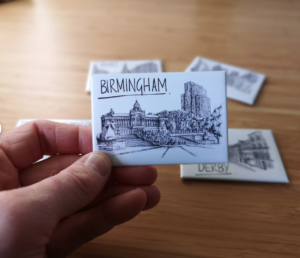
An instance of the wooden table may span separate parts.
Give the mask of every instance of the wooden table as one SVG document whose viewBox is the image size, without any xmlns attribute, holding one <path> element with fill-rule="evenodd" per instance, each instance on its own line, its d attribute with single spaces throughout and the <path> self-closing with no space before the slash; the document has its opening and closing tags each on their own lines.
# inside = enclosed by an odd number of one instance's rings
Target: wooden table
<svg viewBox="0 0 300 258">
<path fill-rule="evenodd" d="M 242 258 L 263 257 L 300 257 L 300 70 L 300 2 L 267 0 L 261 1 L 213 1 L 173 0 L 166 1 L 82 0 L 78 1 L 66 0 L 21 0 L 0 5 L 0 121 L 4 132 L 12 129 L 20 118 L 91 119 L 90 95 L 84 93 L 88 67 L 91 60 L 145 59 L 162 59 L 165 71 L 183 71 L 197 54 L 264 73 L 269 77 L 253 107 L 228 100 L 228 124 L 230 128 L 264 128 L 273 130 L 291 183 L 287 185 L 277 184 L 195 181 L 183 182 L 179 176 L 179 166 L 158 166 L 159 176 L 157 183 L 162 195 L 160 204 L 154 209 L 143 213 L 132 221 L 116 228 L 109 233 L 83 246 L 72 257 L 176 257 Z"/>
</svg>

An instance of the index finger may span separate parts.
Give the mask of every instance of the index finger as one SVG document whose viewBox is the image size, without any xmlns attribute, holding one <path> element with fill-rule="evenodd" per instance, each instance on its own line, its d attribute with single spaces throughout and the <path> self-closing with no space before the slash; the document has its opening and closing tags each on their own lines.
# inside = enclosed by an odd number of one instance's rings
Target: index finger
<svg viewBox="0 0 300 258">
<path fill-rule="evenodd" d="M 44 120 L 38 120 L 30 122 L 16 128 L 9 132 L 0 136 L 0 147 L 6 154 L 10 160 L 17 169 L 23 169 L 34 163 L 45 155 L 68 154 L 85 154 L 92 151 L 92 136 L 91 127 L 86 126 L 70 125 Z"/>
</svg>

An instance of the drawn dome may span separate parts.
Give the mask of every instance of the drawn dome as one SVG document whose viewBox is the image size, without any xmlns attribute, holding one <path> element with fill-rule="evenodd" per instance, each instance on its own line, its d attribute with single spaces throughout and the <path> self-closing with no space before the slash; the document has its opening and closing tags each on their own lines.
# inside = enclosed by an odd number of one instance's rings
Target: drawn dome
<svg viewBox="0 0 300 258">
<path fill-rule="evenodd" d="M 142 110 L 140 106 L 140 105 L 137 100 L 136 101 L 133 107 L 133 111 L 141 111 L 142 113 Z"/>
</svg>

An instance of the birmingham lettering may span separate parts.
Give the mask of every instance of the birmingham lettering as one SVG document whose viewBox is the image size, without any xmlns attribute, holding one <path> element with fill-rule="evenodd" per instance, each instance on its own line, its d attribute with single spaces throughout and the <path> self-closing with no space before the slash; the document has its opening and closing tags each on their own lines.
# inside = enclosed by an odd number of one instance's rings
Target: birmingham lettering
<svg viewBox="0 0 300 258">
<path fill-rule="evenodd" d="M 142 95 L 145 94 L 149 94 L 167 92 L 167 82 L 166 77 L 163 81 L 158 78 L 154 78 L 153 80 L 150 80 L 150 78 L 137 78 L 139 79 L 133 78 L 135 79 L 124 79 L 120 80 L 118 79 L 100 80 L 100 89 L 101 95 L 103 95 L 107 93 L 137 93 Z"/>
</svg>

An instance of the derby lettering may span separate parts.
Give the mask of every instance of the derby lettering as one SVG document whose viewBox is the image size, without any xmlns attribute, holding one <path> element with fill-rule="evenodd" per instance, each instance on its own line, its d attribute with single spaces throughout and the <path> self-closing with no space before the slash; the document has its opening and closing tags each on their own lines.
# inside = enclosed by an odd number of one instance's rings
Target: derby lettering
<svg viewBox="0 0 300 258">
<path fill-rule="evenodd" d="M 206 173 L 226 173 L 228 172 L 229 164 L 225 163 L 214 163 L 212 164 L 198 164 L 198 168 L 199 172 Z"/>
</svg>

